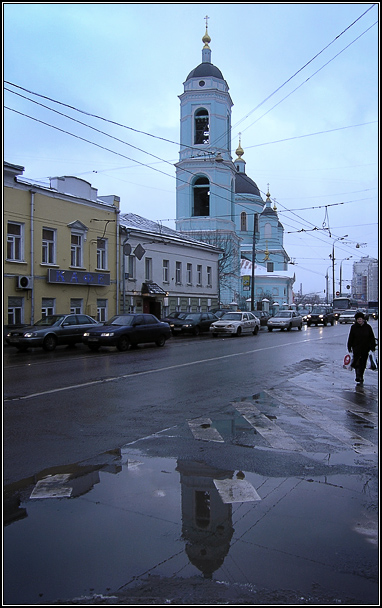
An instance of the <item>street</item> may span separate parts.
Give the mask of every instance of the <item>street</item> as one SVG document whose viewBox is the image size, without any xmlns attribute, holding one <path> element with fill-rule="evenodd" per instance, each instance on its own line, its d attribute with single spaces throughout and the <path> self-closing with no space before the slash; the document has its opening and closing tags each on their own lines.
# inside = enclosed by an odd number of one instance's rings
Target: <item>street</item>
<svg viewBox="0 0 382 608">
<path fill-rule="evenodd" d="M 366 370 L 364 387 L 355 387 L 354 373 L 342 367 L 349 327 L 337 323 L 332 327 L 305 327 L 287 332 L 261 330 L 257 336 L 213 339 L 209 336 L 171 338 L 163 348 L 147 345 L 122 353 L 110 348 L 94 353 L 82 345 L 47 353 L 38 348 L 22 354 L 9 347 L 4 348 L 3 466 L 5 490 L 4 571 L 4 600 L 7 605 L 52 603 L 77 598 L 76 603 L 123 603 L 185 603 L 186 589 L 190 594 L 188 604 L 198 603 L 197 586 L 203 583 L 203 603 L 216 603 L 216 583 L 223 603 L 335 604 L 378 605 L 377 489 L 378 473 L 378 372 Z M 370 322 L 377 337 L 379 323 Z"/>
</svg>

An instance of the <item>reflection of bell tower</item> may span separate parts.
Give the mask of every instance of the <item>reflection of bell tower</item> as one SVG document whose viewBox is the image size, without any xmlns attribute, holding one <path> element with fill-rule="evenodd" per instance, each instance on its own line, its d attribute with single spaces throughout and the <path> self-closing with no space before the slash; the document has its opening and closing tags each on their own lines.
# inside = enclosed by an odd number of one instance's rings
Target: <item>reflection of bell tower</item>
<svg viewBox="0 0 382 608">
<path fill-rule="evenodd" d="M 183 538 L 186 542 L 186 552 L 191 563 L 202 572 L 205 578 L 211 578 L 213 573 L 221 567 L 228 552 L 233 533 L 232 520 L 232 505 L 223 503 L 215 486 L 213 480 L 232 478 L 233 472 L 219 470 L 200 462 L 186 461 L 178 461 L 177 470 L 180 474 L 182 503 L 182 530 Z"/>
</svg>

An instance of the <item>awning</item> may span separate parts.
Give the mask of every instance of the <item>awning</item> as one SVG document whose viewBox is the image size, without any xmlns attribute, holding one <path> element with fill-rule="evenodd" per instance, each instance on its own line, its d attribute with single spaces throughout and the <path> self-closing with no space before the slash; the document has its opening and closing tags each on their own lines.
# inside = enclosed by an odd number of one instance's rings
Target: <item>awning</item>
<svg viewBox="0 0 382 608">
<path fill-rule="evenodd" d="M 143 283 L 142 286 L 142 295 L 161 295 L 166 296 L 167 292 L 162 289 L 159 285 L 153 282 L 149 282 L 151 283 Z"/>
</svg>

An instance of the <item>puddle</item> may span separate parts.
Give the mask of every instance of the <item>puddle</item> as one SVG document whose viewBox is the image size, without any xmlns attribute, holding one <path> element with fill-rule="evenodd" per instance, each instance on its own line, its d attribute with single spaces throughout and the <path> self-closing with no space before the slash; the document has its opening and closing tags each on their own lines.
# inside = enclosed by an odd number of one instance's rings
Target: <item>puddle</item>
<svg viewBox="0 0 382 608">
<path fill-rule="evenodd" d="M 58 468 L 6 488 L 5 507 L 3 590 L 5 605 L 37 604 L 95 594 L 106 595 L 135 584 L 147 576 L 188 578 L 198 576 L 231 583 L 252 584 L 259 588 L 298 590 L 308 594 L 318 587 L 338 598 L 352 598 L 361 604 L 374 604 L 378 595 L 378 552 L 376 544 L 376 528 L 364 521 L 365 481 L 362 475 L 301 478 L 264 476 L 253 472 L 218 469 L 203 461 L 171 458 L 150 458 L 142 451 L 128 446 L 113 454 L 101 455 L 97 464 Z M 247 423 L 236 421 L 239 433 L 248 433 Z M 218 431 L 224 432 L 223 421 Z"/>
</svg>

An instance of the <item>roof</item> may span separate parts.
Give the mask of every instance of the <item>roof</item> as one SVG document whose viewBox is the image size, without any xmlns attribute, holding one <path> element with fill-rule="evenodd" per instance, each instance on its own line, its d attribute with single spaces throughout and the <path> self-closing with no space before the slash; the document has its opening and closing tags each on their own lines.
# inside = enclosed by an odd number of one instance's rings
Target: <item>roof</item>
<svg viewBox="0 0 382 608">
<path fill-rule="evenodd" d="M 259 189 L 256 183 L 244 173 L 238 171 L 235 176 L 235 194 L 250 194 L 261 197 Z"/>
<path fill-rule="evenodd" d="M 186 81 L 192 78 L 208 77 L 212 77 L 224 80 L 222 73 L 216 66 L 209 62 L 203 62 L 192 70 L 187 77 Z"/>
</svg>

